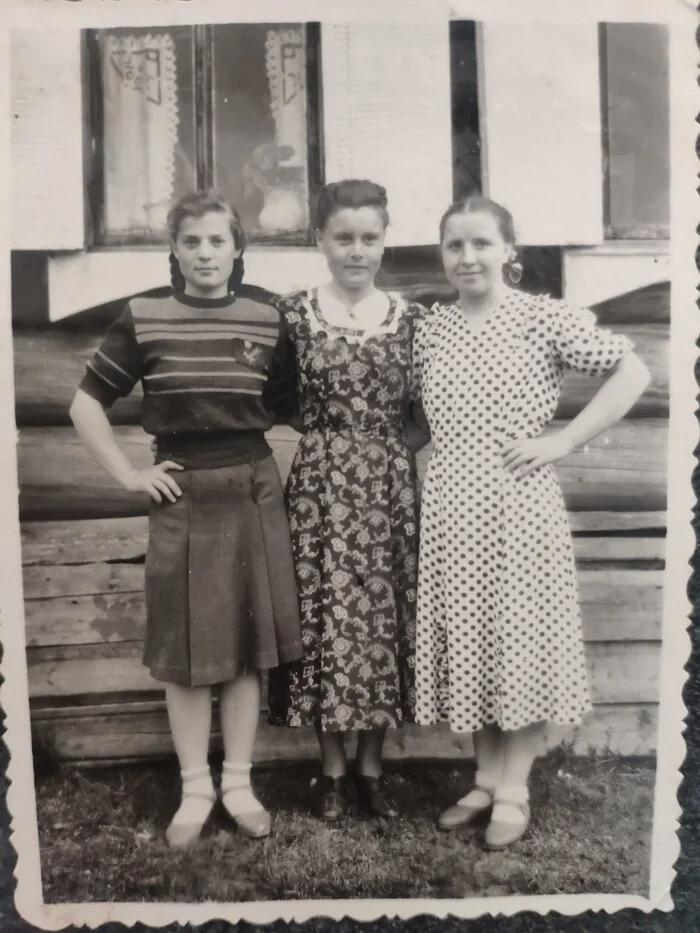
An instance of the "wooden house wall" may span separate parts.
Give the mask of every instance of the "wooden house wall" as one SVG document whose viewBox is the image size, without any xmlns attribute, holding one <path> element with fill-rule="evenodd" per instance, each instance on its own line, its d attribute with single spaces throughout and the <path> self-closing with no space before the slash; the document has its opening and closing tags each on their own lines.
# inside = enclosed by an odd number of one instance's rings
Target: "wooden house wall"
<svg viewBox="0 0 700 933">
<path fill-rule="evenodd" d="M 169 753 L 171 749 L 162 691 L 140 663 L 144 620 L 143 585 L 147 498 L 118 489 L 84 451 L 68 419 L 68 407 L 87 358 L 105 329 L 102 317 L 83 317 L 48 327 L 15 330 L 16 405 L 30 703 L 36 745 L 63 761 L 89 763 L 121 761 Z M 655 750 L 666 493 L 669 285 L 656 285 L 598 306 L 600 322 L 630 335 L 652 371 L 654 381 L 629 417 L 557 466 L 574 528 L 588 665 L 596 710 L 588 722 L 568 737 L 576 751 L 598 750 L 647 755 Z M 388 737 L 387 757 L 461 756 L 470 750 L 469 738 L 450 735 L 446 729 L 405 728 Z M 317 747 L 312 732 L 268 728 L 263 710 L 256 758 L 266 761 L 315 756 Z M 136 466 L 150 462 L 147 438 L 138 425 L 138 394 L 113 409 L 119 439 Z M 590 398 L 598 382 L 572 376 L 566 380 L 558 417 L 571 418 Z M 270 440 L 283 477 L 289 470 L 297 438 L 289 428 L 270 431 Z M 436 284 L 428 297 L 425 284 L 403 279 L 393 282 L 414 298 L 435 298 Z M 419 455 L 419 471 L 422 478 L 430 449 Z M 550 731 L 550 739 L 557 742 L 565 733 Z"/>
</svg>

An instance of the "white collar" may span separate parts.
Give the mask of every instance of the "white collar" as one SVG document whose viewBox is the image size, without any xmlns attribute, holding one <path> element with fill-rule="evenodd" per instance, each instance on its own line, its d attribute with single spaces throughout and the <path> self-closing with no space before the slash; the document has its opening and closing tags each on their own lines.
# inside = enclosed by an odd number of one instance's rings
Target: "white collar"
<svg viewBox="0 0 700 933">
<path fill-rule="evenodd" d="M 313 333 L 325 332 L 332 337 L 341 334 L 349 343 L 364 344 L 370 337 L 382 334 L 395 334 L 407 306 L 403 297 L 398 293 L 385 293 L 378 290 L 357 304 L 351 316 L 344 305 L 325 288 L 321 287 L 307 292 L 304 302 L 308 315 L 309 324 Z M 393 303 L 393 314 L 388 313 Z M 318 308 L 318 313 L 314 307 L 315 303 Z"/>
<path fill-rule="evenodd" d="M 321 285 L 317 291 L 317 300 L 323 316 L 327 323 L 338 328 L 357 330 L 375 333 L 385 321 L 390 305 L 390 298 L 386 293 L 376 289 L 353 306 L 351 310 L 334 294 L 327 285 Z"/>
</svg>

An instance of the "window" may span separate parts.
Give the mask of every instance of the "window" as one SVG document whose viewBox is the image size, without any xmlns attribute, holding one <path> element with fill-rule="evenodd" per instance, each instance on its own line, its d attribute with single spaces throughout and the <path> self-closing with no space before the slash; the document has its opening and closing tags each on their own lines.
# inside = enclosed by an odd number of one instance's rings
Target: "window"
<svg viewBox="0 0 700 933">
<path fill-rule="evenodd" d="M 669 237 L 670 143 L 668 71 L 669 67 L 668 30 L 664 25 L 643 23 L 603 24 L 601 31 L 602 82 L 606 220 L 607 238 L 658 239 Z"/>
<path fill-rule="evenodd" d="M 477 75 L 476 25 L 473 21 L 455 20 L 450 23 L 450 65 L 452 112 L 452 142 L 453 196 L 455 200 L 479 192 L 481 188 L 481 161 Z"/>
<path fill-rule="evenodd" d="M 91 175 L 89 182 L 94 242 L 101 244 L 160 244 L 166 242 L 166 213 L 173 200 L 193 189 L 214 186 L 238 208 L 247 234 L 252 241 L 307 243 L 309 226 L 308 207 L 309 197 L 320 183 L 320 136 L 317 122 L 319 90 L 318 24 L 226 24 L 211 26 L 128 27 L 89 32 L 86 36 L 91 95 Z"/>
</svg>

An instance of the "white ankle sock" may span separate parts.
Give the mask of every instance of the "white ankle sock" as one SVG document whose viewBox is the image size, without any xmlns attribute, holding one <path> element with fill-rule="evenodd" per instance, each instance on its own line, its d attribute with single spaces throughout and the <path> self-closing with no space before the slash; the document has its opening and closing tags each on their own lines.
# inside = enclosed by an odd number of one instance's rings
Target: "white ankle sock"
<svg viewBox="0 0 700 933">
<path fill-rule="evenodd" d="M 516 824 L 522 823 L 524 819 L 523 811 L 516 804 L 521 803 L 526 804 L 529 798 L 528 789 L 526 785 L 500 785 L 497 789 L 496 797 L 505 801 L 513 801 L 513 803 L 501 802 L 495 802 L 491 818 L 492 821 Z"/>
<path fill-rule="evenodd" d="M 213 807 L 214 793 L 213 784 L 209 767 L 181 772 L 182 786 L 182 802 L 172 821 L 175 825 L 197 824 L 204 821 Z M 188 796 L 189 793 L 194 793 L 199 796 Z"/>
<path fill-rule="evenodd" d="M 250 781 L 251 762 L 231 762 L 223 761 L 221 789 L 223 802 L 226 808 L 232 816 L 240 815 L 249 813 L 264 812 L 264 808 L 253 793 Z"/>
<path fill-rule="evenodd" d="M 474 782 L 476 786 L 466 795 L 458 801 L 458 804 L 468 807 L 486 807 L 490 805 L 499 779 L 494 775 L 477 770 Z"/>
</svg>

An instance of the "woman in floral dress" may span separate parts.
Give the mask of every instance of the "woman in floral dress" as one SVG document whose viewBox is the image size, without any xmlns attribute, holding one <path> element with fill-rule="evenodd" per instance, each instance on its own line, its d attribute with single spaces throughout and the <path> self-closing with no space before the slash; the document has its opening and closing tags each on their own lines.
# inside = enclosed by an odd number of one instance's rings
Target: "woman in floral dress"
<svg viewBox="0 0 700 933">
<path fill-rule="evenodd" d="M 649 375 L 626 338 L 599 328 L 592 313 L 548 297 L 529 295 L 508 286 L 503 275 L 516 271 L 513 256 L 515 238 L 511 214 L 495 202 L 475 196 L 454 204 L 444 215 L 439 233 L 445 274 L 458 293 L 456 302 L 435 308 L 418 326 L 414 348 L 414 377 L 422 398 L 434 445 L 423 488 L 416 658 L 416 721 L 425 725 L 447 720 L 453 732 L 473 732 L 477 767 L 475 787 L 440 817 L 440 826 L 448 830 L 490 815 L 485 844 L 501 849 L 523 836 L 529 821 L 527 780 L 542 737 L 544 723 L 575 724 L 590 709 L 570 531 L 560 487 L 551 465 L 622 418 L 646 387 Z M 607 379 L 594 398 L 567 426 L 555 431 L 544 430 L 555 415 L 563 374 L 568 368 Z"/>
<path fill-rule="evenodd" d="M 278 302 L 297 350 L 302 436 L 288 480 L 287 497 L 302 621 L 304 660 L 279 669 L 270 680 L 271 722 L 296 727 L 314 725 L 320 742 L 322 775 L 317 784 L 316 811 L 324 820 L 338 820 L 347 807 L 345 732 L 359 731 L 355 776 L 358 792 L 370 811 L 389 818 L 398 815 L 380 764 L 385 731 L 412 717 L 414 702 L 414 650 L 417 573 L 417 529 L 415 464 L 404 435 L 410 398 L 412 337 L 423 308 L 375 288 L 374 279 L 380 267 L 388 218 L 386 192 L 372 182 L 349 180 L 326 186 L 318 201 L 316 223 L 318 244 L 327 261 L 332 281 L 312 291 L 296 294 Z"/>
</svg>

